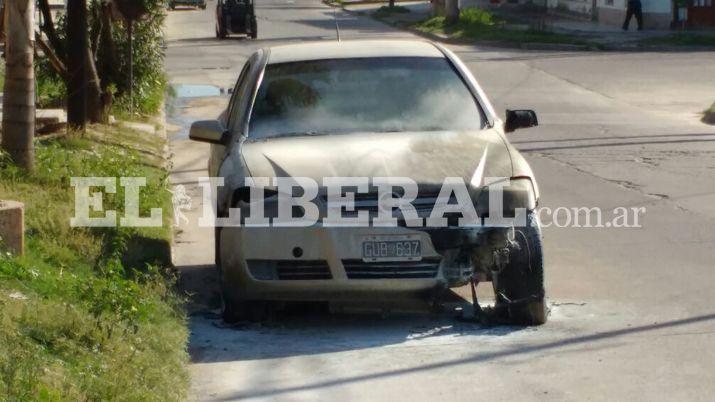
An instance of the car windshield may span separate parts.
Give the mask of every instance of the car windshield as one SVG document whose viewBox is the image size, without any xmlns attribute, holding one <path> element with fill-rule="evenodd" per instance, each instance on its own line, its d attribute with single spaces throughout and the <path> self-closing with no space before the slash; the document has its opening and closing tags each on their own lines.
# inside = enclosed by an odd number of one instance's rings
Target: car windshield
<svg viewBox="0 0 715 402">
<path fill-rule="evenodd" d="M 266 138 L 279 136 L 365 132 L 439 131 L 452 130 L 477 130 L 483 127 L 483 118 L 475 99 L 466 85 L 451 64 L 445 58 L 411 57 L 321 60 L 285 63 L 267 66 L 250 119 L 249 138 Z"/>
</svg>

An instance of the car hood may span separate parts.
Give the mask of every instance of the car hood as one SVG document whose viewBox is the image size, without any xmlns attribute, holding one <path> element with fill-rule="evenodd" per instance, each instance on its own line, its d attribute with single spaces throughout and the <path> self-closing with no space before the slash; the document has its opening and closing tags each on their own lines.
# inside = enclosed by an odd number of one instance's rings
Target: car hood
<svg viewBox="0 0 715 402">
<path fill-rule="evenodd" d="M 489 129 L 483 131 L 371 133 L 282 137 L 270 139 L 248 140 L 242 144 L 241 152 L 249 172 L 254 177 L 309 177 L 321 184 L 323 177 L 408 177 L 421 184 L 441 184 L 445 177 L 462 177 L 467 183 L 472 182 L 476 174 L 485 177 L 510 177 L 512 173 L 511 158 L 503 140 L 496 131 Z"/>
</svg>

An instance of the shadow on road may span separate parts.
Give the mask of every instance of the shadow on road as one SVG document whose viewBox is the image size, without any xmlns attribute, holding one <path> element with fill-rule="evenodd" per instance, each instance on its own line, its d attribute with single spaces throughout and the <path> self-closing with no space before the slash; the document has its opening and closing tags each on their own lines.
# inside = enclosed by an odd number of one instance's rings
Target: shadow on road
<svg viewBox="0 0 715 402">
<path fill-rule="evenodd" d="M 189 298 L 190 331 L 189 352 L 193 363 L 245 361 L 320 354 L 380 347 L 431 338 L 440 343 L 464 336 L 479 336 L 500 337 L 519 331 L 534 331 L 538 329 L 513 326 L 483 326 L 475 323 L 458 321 L 454 316 L 454 311 L 413 313 L 409 314 L 395 312 L 383 317 L 379 312 L 358 314 L 330 313 L 325 304 L 313 303 L 289 304 L 286 309 L 277 312 L 269 319 L 261 323 L 225 324 L 220 317 L 220 302 L 218 276 L 213 265 L 179 266 L 180 276 L 179 287 Z"/>
<path fill-rule="evenodd" d="M 467 357 L 426 364 L 397 370 L 379 371 L 369 374 L 316 382 L 299 386 L 269 389 L 250 390 L 229 395 L 218 400 L 236 400 L 260 397 L 272 397 L 289 394 L 296 392 L 314 390 L 373 380 L 395 377 L 445 368 L 452 368 L 464 365 L 491 361 L 517 355 L 525 355 L 565 348 L 570 346 L 587 345 L 593 347 L 592 343 L 635 334 L 652 332 L 664 329 L 690 325 L 715 320 L 715 314 L 706 314 L 692 317 L 655 324 L 619 329 L 587 335 L 574 337 L 533 345 L 521 345 L 497 351 L 477 353 Z"/>
</svg>

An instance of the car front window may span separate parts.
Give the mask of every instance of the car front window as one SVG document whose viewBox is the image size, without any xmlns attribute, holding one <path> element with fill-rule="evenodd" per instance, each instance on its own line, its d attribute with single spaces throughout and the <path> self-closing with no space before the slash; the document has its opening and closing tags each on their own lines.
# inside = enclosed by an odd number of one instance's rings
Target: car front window
<svg viewBox="0 0 715 402">
<path fill-rule="evenodd" d="M 322 60 L 276 64 L 267 66 L 250 119 L 249 138 L 266 138 L 279 136 L 363 132 L 440 131 L 451 130 L 480 130 L 484 125 L 482 114 L 476 101 L 465 83 L 447 60 L 443 58 L 413 57 L 396 57 L 392 58 L 365 58 Z"/>
</svg>

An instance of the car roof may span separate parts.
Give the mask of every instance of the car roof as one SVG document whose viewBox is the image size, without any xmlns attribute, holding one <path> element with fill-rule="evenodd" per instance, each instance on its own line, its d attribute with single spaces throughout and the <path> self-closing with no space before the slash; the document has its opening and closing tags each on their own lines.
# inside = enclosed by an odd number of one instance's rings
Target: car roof
<svg viewBox="0 0 715 402">
<path fill-rule="evenodd" d="M 408 40 L 345 40 L 343 41 L 326 41 L 284 45 L 268 48 L 268 64 L 273 64 L 302 61 L 351 58 L 396 57 L 428 57 L 441 58 L 445 57 L 438 47 L 428 41 Z"/>
</svg>

